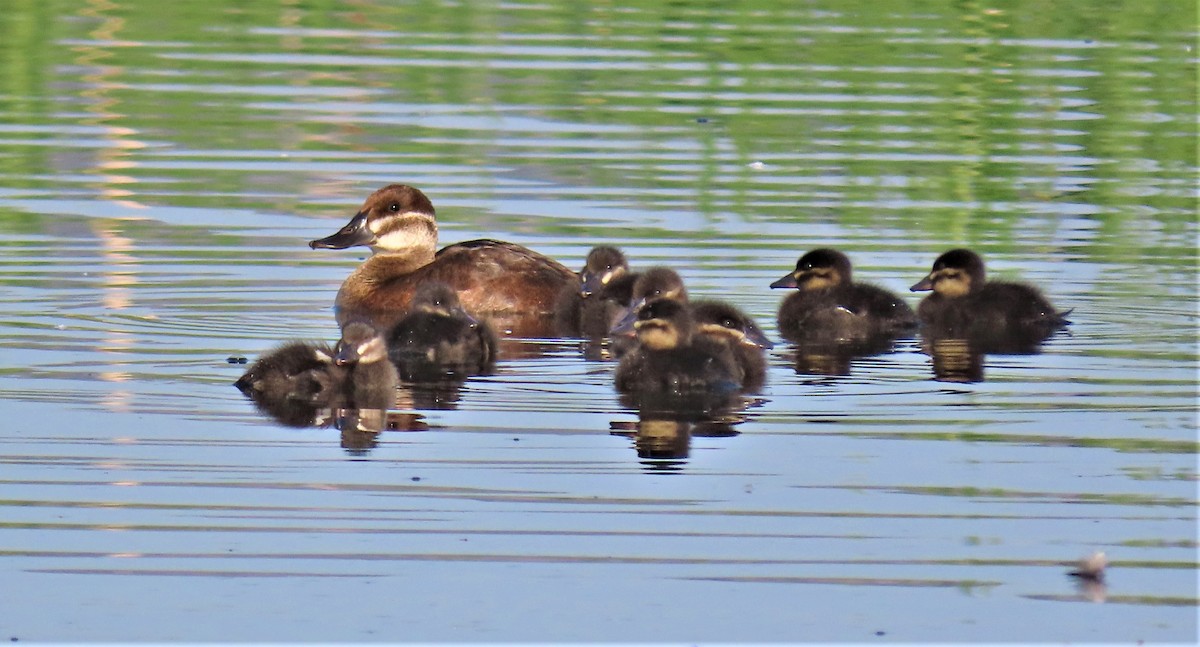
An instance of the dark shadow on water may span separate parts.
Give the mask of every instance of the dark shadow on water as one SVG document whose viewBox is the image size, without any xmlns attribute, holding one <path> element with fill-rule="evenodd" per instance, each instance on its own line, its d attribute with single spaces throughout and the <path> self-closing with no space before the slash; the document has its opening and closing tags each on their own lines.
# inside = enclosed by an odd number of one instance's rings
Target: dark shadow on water
<svg viewBox="0 0 1200 647">
<path fill-rule="evenodd" d="M 1019 331 L 1003 334 L 974 335 L 967 337 L 952 335 L 938 329 L 928 327 L 921 330 L 921 350 L 931 358 L 931 366 L 935 381 L 958 383 L 976 383 L 985 381 L 986 359 L 988 355 L 1036 355 L 1041 353 L 1043 344 L 1055 333 L 1040 331 Z M 1058 334 L 1070 335 L 1065 331 Z"/>
</svg>

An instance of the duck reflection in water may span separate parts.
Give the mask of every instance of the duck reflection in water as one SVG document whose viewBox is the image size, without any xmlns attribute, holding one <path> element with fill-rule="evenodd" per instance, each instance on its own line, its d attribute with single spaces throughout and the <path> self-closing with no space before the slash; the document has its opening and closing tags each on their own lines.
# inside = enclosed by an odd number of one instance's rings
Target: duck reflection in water
<svg viewBox="0 0 1200 647">
<path fill-rule="evenodd" d="M 613 421 L 610 426 L 610 434 L 632 438 L 634 449 L 646 468 L 652 471 L 677 471 L 682 469 L 690 455 L 691 439 L 695 437 L 731 437 L 739 434 L 735 426 L 744 420 L 738 410 L 747 404 L 744 399 L 731 400 L 728 408 L 709 409 L 703 412 L 669 411 L 648 407 L 639 411 L 639 420 L 635 423 Z"/>
<path fill-rule="evenodd" d="M 926 277 L 912 286 L 911 291 L 933 291 L 920 304 L 917 311 L 921 322 L 922 349 L 932 358 L 935 379 L 956 382 L 983 382 L 986 354 L 1027 355 L 1040 353 L 1043 343 L 1055 333 L 1070 324 L 1067 311 L 1057 311 L 1037 288 L 1025 284 L 987 280 L 984 262 L 978 254 L 966 249 L 955 249 L 942 254 Z"/>
<path fill-rule="evenodd" d="M 849 375 L 853 359 L 891 352 L 897 339 L 916 330 L 917 320 L 912 310 L 899 296 L 873 285 L 854 281 L 852 264 L 846 255 L 835 249 L 819 248 L 800 256 L 794 270 L 771 284 L 770 288 L 792 288 L 796 290 L 782 301 L 778 313 L 778 324 L 781 335 L 794 344 L 794 360 L 797 374 Z"/>
</svg>

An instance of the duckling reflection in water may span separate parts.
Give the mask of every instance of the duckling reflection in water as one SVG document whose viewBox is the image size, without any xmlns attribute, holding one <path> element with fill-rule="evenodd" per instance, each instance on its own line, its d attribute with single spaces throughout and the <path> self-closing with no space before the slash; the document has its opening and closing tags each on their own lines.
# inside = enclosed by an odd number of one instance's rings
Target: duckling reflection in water
<svg viewBox="0 0 1200 647">
<path fill-rule="evenodd" d="M 626 258 L 620 250 L 607 246 L 597 246 L 589 252 L 577 282 L 565 288 L 559 296 L 555 308 L 556 328 L 561 336 L 578 336 L 593 340 L 607 337 L 611 328 L 617 323 L 631 302 L 634 284 L 639 275 L 630 272 Z"/>
<path fill-rule="evenodd" d="M 919 304 L 918 313 L 922 325 L 940 337 L 972 338 L 984 342 L 994 341 L 996 345 L 1019 348 L 1037 344 L 1070 323 L 1066 318 L 1070 311 L 1057 311 L 1037 288 L 1025 284 L 987 280 L 984 262 L 978 254 L 966 249 L 955 249 L 938 256 L 928 276 L 912 286 L 911 291 L 933 291 Z M 1004 352 L 1000 350 L 985 349 L 989 352 Z"/>
<path fill-rule="evenodd" d="M 339 324 L 363 318 L 382 330 L 391 329 L 406 313 L 417 288 L 428 280 L 449 284 L 471 312 L 506 318 L 520 336 L 549 336 L 555 299 L 564 287 L 577 279 L 575 274 L 554 260 L 519 245 L 488 239 L 461 242 L 437 250 L 437 224 L 432 203 L 423 192 L 409 185 L 393 184 L 372 193 L 351 220 L 334 235 L 309 242 L 312 249 L 342 249 L 359 245 L 369 246 L 374 253 L 341 284 L 335 303 Z"/>
<path fill-rule="evenodd" d="M 823 248 L 809 251 L 799 259 L 794 270 L 771 284 L 770 288 L 796 288 L 795 292 L 784 299 L 777 314 L 780 334 L 791 341 L 826 339 L 832 341 L 859 340 L 888 335 L 895 336 L 907 330 L 915 329 L 917 320 L 910 307 L 898 296 L 881 288 L 869 284 L 853 282 L 851 261 L 842 253 L 834 249 Z"/>
<path fill-rule="evenodd" d="M 652 397 L 678 397 L 720 395 L 738 392 L 742 381 L 741 372 L 728 345 L 694 333 L 694 323 L 686 305 L 671 299 L 661 298 L 647 303 L 639 309 L 633 326 L 636 332 L 637 345 L 622 358 L 615 374 L 615 385 L 618 391 Z"/>
<path fill-rule="evenodd" d="M 420 286 L 414 295 L 410 311 L 389 333 L 389 353 L 392 360 L 401 369 L 406 379 L 414 381 L 431 380 L 455 374 L 470 375 L 490 373 L 495 361 L 498 338 L 490 324 L 472 317 L 462 306 L 455 291 L 449 285 L 439 282 L 429 282 Z"/>
</svg>

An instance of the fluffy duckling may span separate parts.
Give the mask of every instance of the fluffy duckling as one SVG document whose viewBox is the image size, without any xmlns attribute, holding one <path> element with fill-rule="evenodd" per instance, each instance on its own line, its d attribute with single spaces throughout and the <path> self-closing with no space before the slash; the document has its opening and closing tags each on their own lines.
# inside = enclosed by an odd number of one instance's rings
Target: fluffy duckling
<svg viewBox="0 0 1200 647">
<path fill-rule="evenodd" d="M 690 302 L 691 312 L 698 334 L 726 344 L 732 352 L 742 375 L 742 390 L 753 391 L 759 389 L 765 381 L 767 364 L 763 351 L 773 348 L 773 344 L 749 316 L 731 304 L 716 300 L 701 300 Z"/>
<path fill-rule="evenodd" d="M 344 370 L 335 363 L 336 351 L 326 343 L 292 341 L 283 344 L 261 356 L 234 384 L 244 394 L 257 401 L 262 400 L 274 402 L 298 401 L 311 402 L 329 402 L 337 394 L 327 389 L 331 383 L 339 380 Z"/>
<path fill-rule="evenodd" d="M 687 305 L 669 298 L 660 298 L 647 303 L 639 309 L 634 326 L 638 344 L 622 358 L 615 374 L 615 387 L 622 392 L 636 392 L 643 395 L 681 396 L 709 393 L 727 393 L 738 390 L 741 383 L 740 371 L 728 345 L 694 333 L 694 324 Z"/>
<path fill-rule="evenodd" d="M 421 376 L 443 376 L 448 373 L 478 374 L 486 372 L 494 362 L 498 341 L 497 334 L 487 322 L 474 319 L 463 307 L 453 288 L 442 282 L 429 282 L 420 286 L 414 295 L 409 314 L 396 325 L 389 334 L 389 353 L 392 360 L 403 369 L 406 377 Z"/>
<path fill-rule="evenodd" d="M 784 299 L 777 314 L 780 334 L 794 342 L 816 337 L 842 340 L 855 340 L 884 335 L 894 335 L 916 326 L 916 318 L 910 307 L 898 296 L 874 285 L 852 282 L 852 262 L 842 253 L 834 249 L 823 248 L 809 251 L 798 260 L 795 270 L 771 284 L 770 288 L 796 288 L 796 292 Z"/>
<path fill-rule="evenodd" d="M 631 299 L 633 285 L 638 275 L 630 272 L 626 258 L 620 250 L 607 246 L 596 246 L 589 253 L 577 282 L 565 288 L 560 294 L 555 307 L 556 327 L 563 336 L 577 335 L 591 339 L 606 337 L 611 329 L 620 319 Z"/>
<path fill-rule="evenodd" d="M 335 301 L 339 325 L 359 318 L 371 322 L 377 329 L 388 330 L 406 314 L 418 286 L 429 281 L 439 281 L 452 286 L 467 309 L 478 314 L 504 314 L 531 323 L 533 336 L 553 331 L 536 329 L 539 321 L 548 330 L 556 298 L 563 288 L 577 279 L 575 274 L 554 260 L 518 245 L 494 240 L 472 240 L 437 249 L 437 227 L 434 208 L 428 197 L 415 187 L 395 183 L 375 191 L 342 229 L 330 236 L 309 242 L 310 248 L 341 249 L 359 245 L 369 246 L 374 253 L 343 282 Z"/>
<path fill-rule="evenodd" d="M 978 254 L 966 249 L 953 249 L 939 256 L 927 276 L 911 287 L 912 291 L 933 291 L 918 305 L 918 315 L 923 325 L 937 336 L 1000 339 L 1030 339 L 1043 340 L 1055 331 L 1071 323 L 1066 318 L 1070 311 L 1058 312 L 1037 288 L 1025 284 L 987 280 L 984 262 Z"/>
<path fill-rule="evenodd" d="M 341 338 L 335 348 L 334 360 L 337 366 L 346 368 L 348 374 L 340 386 L 350 408 L 369 409 L 387 409 L 393 404 L 398 378 L 397 368 L 389 361 L 387 344 L 382 334 L 367 322 L 349 322 L 343 329 Z M 337 388 L 337 384 L 332 384 L 328 388 Z"/>
<path fill-rule="evenodd" d="M 612 327 L 611 332 L 615 332 L 619 329 L 629 333 L 633 331 L 632 325 L 637 318 L 637 313 L 647 302 L 659 299 L 667 299 L 687 303 L 688 295 L 682 279 L 675 271 L 664 267 L 656 267 L 638 275 L 632 286 L 632 291 L 629 304 L 620 320 Z"/>
</svg>

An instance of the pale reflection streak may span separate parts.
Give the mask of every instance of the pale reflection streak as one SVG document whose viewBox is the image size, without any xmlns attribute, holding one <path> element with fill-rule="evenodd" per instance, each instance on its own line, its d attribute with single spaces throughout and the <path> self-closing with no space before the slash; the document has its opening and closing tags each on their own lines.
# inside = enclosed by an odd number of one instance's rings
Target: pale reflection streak
<svg viewBox="0 0 1200 647">
<path fill-rule="evenodd" d="M 81 69 L 92 71 L 81 76 L 84 86 L 79 95 L 84 99 L 82 110 L 95 116 L 80 121 L 98 127 L 100 134 L 111 145 L 97 149 L 95 167 L 89 171 L 98 177 L 97 186 L 99 197 L 113 201 L 125 208 L 145 209 L 146 205 L 130 198 L 135 194 L 127 186 L 136 183 L 135 177 L 119 172 L 135 167 L 137 163 L 129 159 L 129 152 L 145 148 L 145 142 L 132 138 L 138 131 L 110 123 L 127 116 L 116 110 L 120 100 L 112 95 L 121 85 L 114 80 L 125 71 L 122 67 L 103 63 L 114 55 L 105 48 L 135 46 L 139 43 L 118 40 L 118 33 L 126 26 L 123 18 L 105 14 L 119 7 L 109 0 L 90 0 L 79 11 L 80 16 L 99 23 L 89 34 L 95 42 L 105 45 L 80 45 L 73 48 L 78 54 L 75 60 Z M 101 303 L 108 310 L 127 310 L 134 304 L 130 287 L 138 283 L 136 271 L 137 262 L 132 253 L 134 241 L 118 233 L 117 228 L 108 223 L 98 221 L 92 226 L 99 240 L 102 265 L 105 269 L 100 272 Z M 135 349 L 133 335 L 109 329 L 97 350 L 104 352 L 123 352 Z M 132 412 L 132 391 L 116 390 L 101 395 L 101 407 L 114 412 Z M 130 382 L 133 377 L 129 371 L 110 369 L 98 373 L 98 379 L 108 382 Z"/>
</svg>

